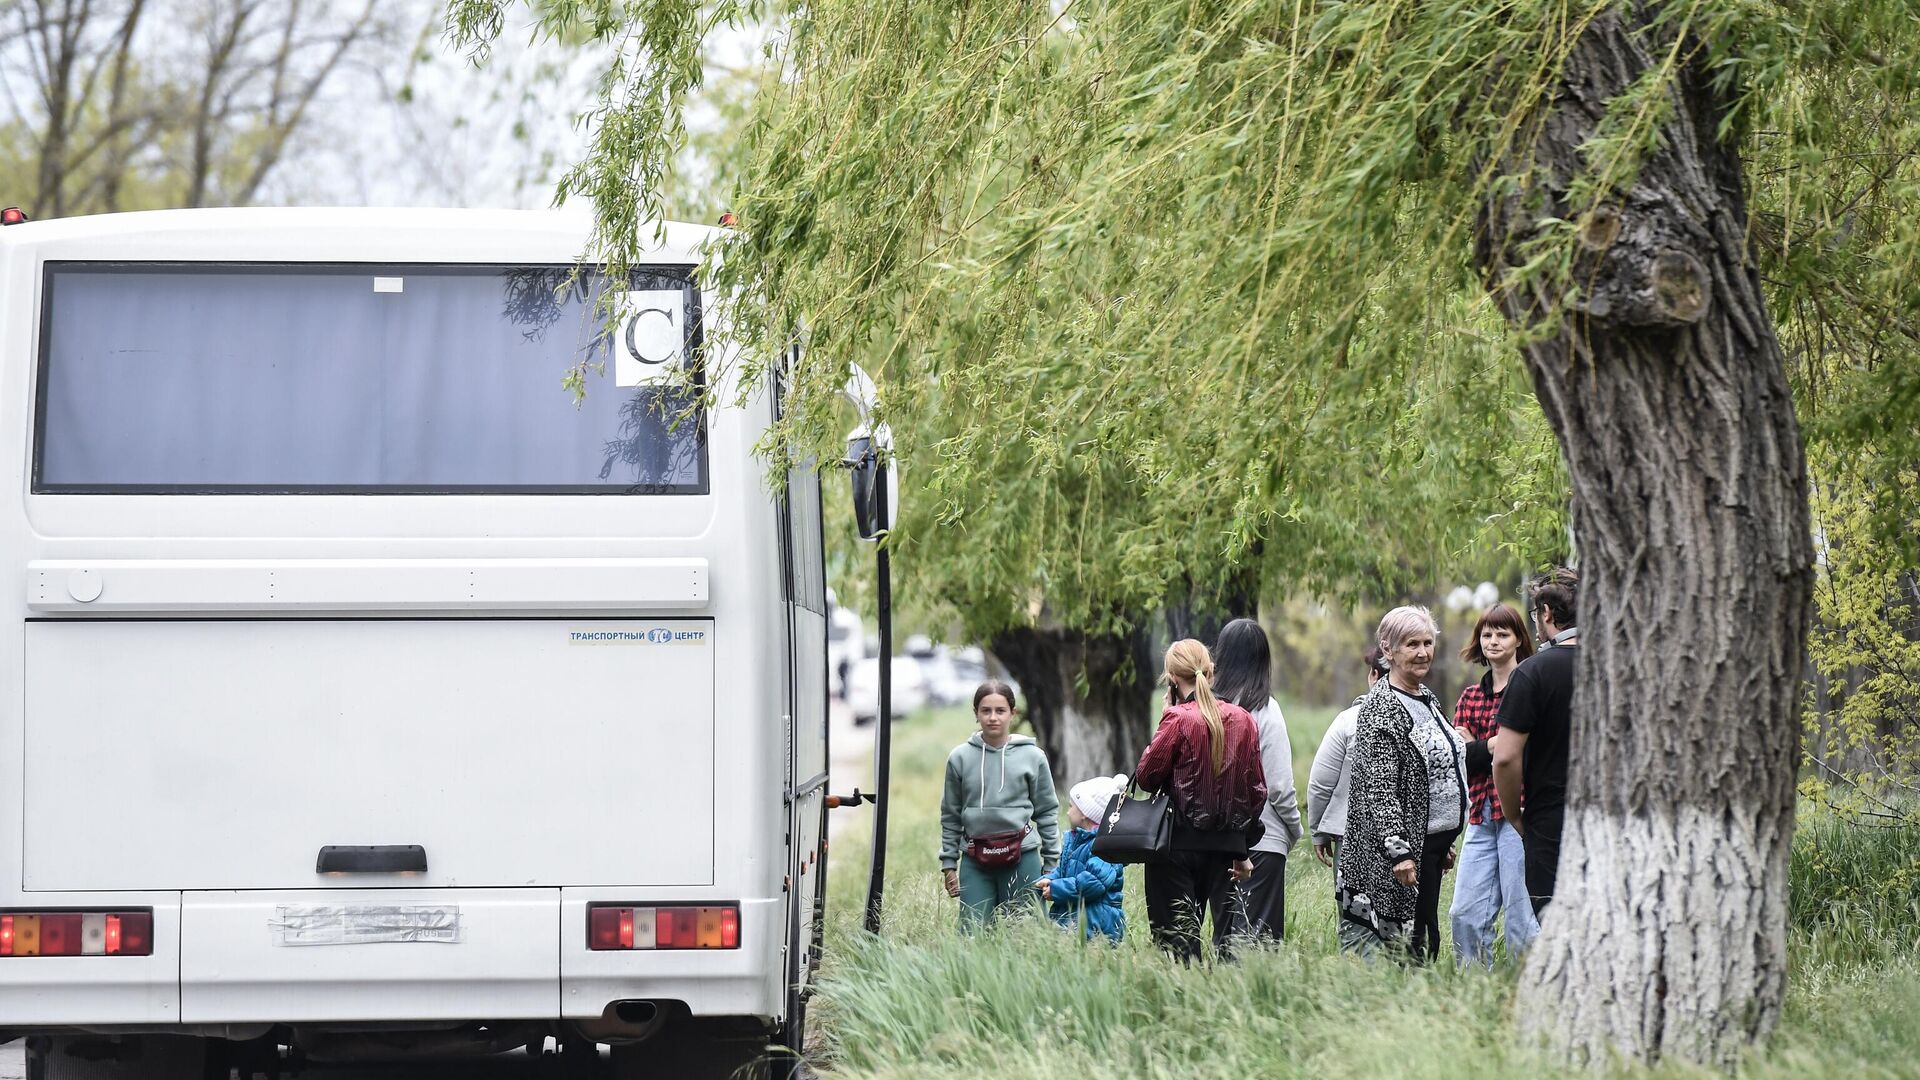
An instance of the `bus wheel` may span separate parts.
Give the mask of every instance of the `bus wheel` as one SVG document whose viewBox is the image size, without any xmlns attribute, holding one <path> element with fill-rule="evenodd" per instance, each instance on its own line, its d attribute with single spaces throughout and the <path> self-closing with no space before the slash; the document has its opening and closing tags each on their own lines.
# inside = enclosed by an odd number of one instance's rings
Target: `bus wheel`
<svg viewBox="0 0 1920 1080">
<path fill-rule="evenodd" d="M 614 1048 L 613 1080 L 666 1080 L 670 1078 L 693 1080 L 769 1080 L 770 1066 L 775 1056 L 785 1057 L 783 1050 L 771 1048 L 767 1033 L 755 1024 L 721 1020 L 682 1020 L 643 1042 Z"/>
<path fill-rule="evenodd" d="M 225 1080 L 225 1070 L 217 1071 L 206 1039 L 187 1036 L 149 1035 L 117 1040 L 97 1037 L 56 1037 L 28 1040 L 27 1073 L 29 1080 Z"/>
</svg>

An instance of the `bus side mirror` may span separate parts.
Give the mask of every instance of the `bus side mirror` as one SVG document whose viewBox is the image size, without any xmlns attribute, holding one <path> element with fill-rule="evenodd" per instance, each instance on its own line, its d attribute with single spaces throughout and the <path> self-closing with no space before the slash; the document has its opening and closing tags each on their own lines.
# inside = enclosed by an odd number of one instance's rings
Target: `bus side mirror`
<svg viewBox="0 0 1920 1080">
<path fill-rule="evenodd" d="M 880 505 L 881 482 L 881 465 L 870 435 L 857 433 L 849 437 L 847 461 L 850 471 L 853 506 L 858 534 L 862 540 L 877 540 L 884 530 Z"/>
</svg>

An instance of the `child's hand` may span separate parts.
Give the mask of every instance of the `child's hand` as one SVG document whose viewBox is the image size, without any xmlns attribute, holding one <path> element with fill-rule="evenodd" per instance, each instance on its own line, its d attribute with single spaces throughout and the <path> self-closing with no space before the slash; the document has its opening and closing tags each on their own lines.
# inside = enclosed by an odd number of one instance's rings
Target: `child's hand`
<svg viewBox="0 0 1920 1080">
<path fill-rule="evenodd" d="M 959 893 L 959 886 L 957 869 L 944 869 L 943 873 L 945 890 L 950 897 L 957 897 Z"/>
<path fill-rule="evenodd" d="M 1043 879 L 1037 883 L 1035 887 L 1046 900 L 1051 900 L 1050 890 L 1051 884 L 1051 879 Z"/>
</svg>

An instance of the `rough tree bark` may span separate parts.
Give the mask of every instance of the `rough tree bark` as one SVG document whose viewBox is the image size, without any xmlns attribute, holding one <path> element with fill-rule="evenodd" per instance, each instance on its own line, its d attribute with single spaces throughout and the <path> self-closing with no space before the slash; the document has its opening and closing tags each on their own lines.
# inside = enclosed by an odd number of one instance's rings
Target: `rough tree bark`
<svg viewBox="0 0 1920 1080">
<path fill-rule="evenodd" d="M 1156 716 L 1150 715 L 1149 700 L 1156 671 L 1144 620 L 1125 635 L 1093 635 L 1046 625 L 1006 630 L 994 635 L 988 646 L 1014 677 L 1025 700 L 1020 703 L 1050 761 L 1057 787 L 1099 774 L 1131 773 L 1139 754 L 1151 736 Z"/>
<path fill-rule="evenodd" d="M 1725 1066 L 1777 1024 L 1784 992 L 1787 879 L 1812 562 L 1805 467 L 1782 357 L 1747 241 L 1747 214 L 1736 147 L 1715 137 L 1722 110 L 1697 58 L 1667 87 L 1673 106 L 1659 151 L 1597 211 L 1569 203 L 1569 184 L 1605 108 L 1675 45 L 1668 32 L 1642 24 L 1643 6 L 1621 5 L 1590 23 L 1506 172 L 1529 178 L 1524 190 L 1487 205 L 1479 257 L 1497 301 L 1517 324 L 1559 319 L 1554 337 L 1526 348 L 1526 364 L 1570 470 L 1573 524 L 1582 542 L 1582 653 L 1576 684 L 1569 795 L 1557 893 L 1521 977 L 1519 1024 L 1572 1062 L 1679 1059 Z M 1503 268 L 1520 263 L 1516 247 L 1548 216 L 1576 223 L 1582 251 L 1567 291 L 1501 282 Z"/>
</svg>

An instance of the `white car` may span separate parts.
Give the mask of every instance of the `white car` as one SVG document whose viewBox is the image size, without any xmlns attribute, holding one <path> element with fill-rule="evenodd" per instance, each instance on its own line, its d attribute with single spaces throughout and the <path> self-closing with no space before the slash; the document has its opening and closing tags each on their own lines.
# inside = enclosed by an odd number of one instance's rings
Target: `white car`
<svg viewBox="0 0 1920 1080">
<path fill-rule="evenodd" d="M 949 704 L 971 704 L 972 696 L 979 685 L 989 677 L 983 651 L 977 646 L 966 646 L 948 653 L 942 674 L 945 684 L 939 695 Z M 1013 686 L 1016 695 L 1019 687 Z"/>
<path fill-rule="evenodd" d="M 891 663 L 891 714 L 896 720 L 928 705 L 928 685 L 920 664 L 912 656 L 894 656 Z M 879 716 L 879 658 L 868 657 L 855 662 L 850 668 L 845 691 L 845 700 L 856 724 L 872 723 Z"/>
<path fill-rule="evenodd" d="M 830 588 L 826 594 L 830 610 L 827 647 L 830 689 L 834 695 L 844 697 L 848 678 L 853 665 L 867 655 L 864 625 L 859 615 L 851 609 L 838 606 L 833 592 Z"/>
<path fill-rule="evenodd" d="M 988 674 L 984 661 L 984 652 L 975 645 L 953 650 L 944 645 L 928 645 L 923 650 L 911 651 L 927 681 L 929 703 L 937 706 L 970 705 L 973 693 Z"/>
</svg>

